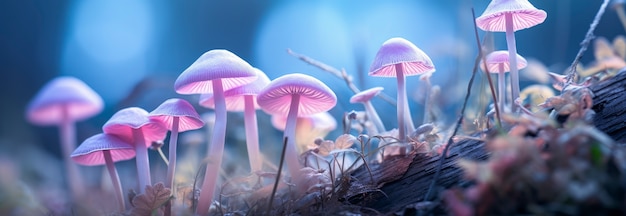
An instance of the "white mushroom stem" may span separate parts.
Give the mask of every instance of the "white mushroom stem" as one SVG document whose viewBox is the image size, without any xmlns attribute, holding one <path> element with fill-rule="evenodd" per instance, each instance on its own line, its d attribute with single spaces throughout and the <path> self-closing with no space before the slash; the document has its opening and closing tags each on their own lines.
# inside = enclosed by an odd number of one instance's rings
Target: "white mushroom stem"
<svg viewBox="0 0 626 216">
<path fill-rule="evenodd" d="M 174 188 L 174 177 L 175 173 L 177 156 L 176 155 L 177 148 L 177 144 L 179 129 L 179 122 L 180 120 L 178 116 L 173 116 L 172 121 L 172 127 L 170 135 L 169 146 L 169 157 L 168 162 L 169 160 L 166 182 L 166 186 L 172 189 L 172 193 Z"/>
<path fill-rule="evenodd" d="M 257 122 L 256 111 L 254 105 L 254 95 L 244 95 L 244 119 L 246 138 L 247 148 L 250 166 L 251 174 L 261 170 L 262 166 L 259 147 L 258 129 Z"/>
<path fill-rule="evenodd" d="M 132 129 L 133 137 L 135 141 L 136 158 L 136 162 L 138 174 L 139 186 L 139 191 L 143 194 L 145 191 L 145 185 L 152 185 L 151 182 L 148 153 L 143 132 L 141 129 Z"/>
<path fill-rule="evenodd" d="M 212 81 L 215 104 L 215 122 L 207 157 L 210 160 L 206 167 L 205 177 L 203 182 L 196 212 L 197 215 L 207 215 L 214 196 L 215 188 L 218 179 L 221 166 L 225 140 L 227 115 L 222 83 L 221 79 L 216 79 Z"/>
<path fill-rule="evenodd" d="M 516 57 L 517 53 L 516 48 L 516 44 L 513 27 L 513 22 L 512 13 L 505 13 L 505 27 L 506 25 L 505 33 L 507 44 L 507 48 L 509 53 L 510 71 L 511 79 L 512 101 L 516 100 L 519 96 L 520 91 L 519 82 L 519 75 L 517 65 L 517 59 Z M 515 103 L 511 103 L 511 112 L 517 112 L 517 106 Z"/>
<path fill-rule="evenodd" d="M 285 153 L 285 161 L 288 169 L 292 178 L 292 183 L 296 184 L 297 191 L 302 192 L 307 189 L 297 185 L 303 182 L 303 177 L 300 171 L 302 167 L 300 164 L 298 157 L 298 153 L 296 147 L 296 139 L 295 135 L 300 99 L 300 95 L 294 94 L 292 97 L 288 114 L 285 128 L 284 133 L 284 138 L 287 138 L 287 145 Z"/>
<path fill-rule="evenodd" d="M 405 78 L 403 72 L 403 68 L 401 64 L 395 64 L 396 73 L 397 81 L 397 110 L 398 126 L 399 136 L 398 138 L 403 145 L 406 141 L 406 134 L 407 124 L 406 120 L 408 119 L 410 123 L 411 116 L 410 118 L 410 113 L 408 114 L 404 113 L 409 111 L 407 101 L 406 91 L 405 84 Z"/>
<path fill-rule="evenodd" d="M 431 98 L 430 94 L 431 90 L 431 84 L 429 76 L 428 78 L 427 76 L 425 80 L 424 78 L 425 85 L 426 83 L 426 88 L 424 100 L 424 109 L 423 124 L 429 123 L 432 121 L 430 117 L 431 107 Z M 413 130 L 409 132 L 412 133 L 413 133 L 414 130 Z"/>
<path fill-rule="evenodd" d="M 84 185 L 80 175 L 78 166 L 70 161 L 70 156 L 76 147 L 76 136 L 75 123 L 69 119 L 68 114 L 68 109 L 64 106 L 62 109 L 62 121 L 59 128 L 61 145 L 63 154 L 63 158 L 66 172 L 68 180 L 68 186 L 70 189 L 74 198 L 75 199 L 79 199 L 84 193 Z"/>
<path fill-rule="evenodd" d="M 499 64 L 498 79 L 498 98 L 499 110 L 504 110 L 505 108 L 505 91 L 506 93 L 505 86 L 505 77 L 504 66 L 503 64 Z"/>
<path fill-rule="evenodd" d="M 378 132 L 385 132 L 386 130 L 382 121 L 377 113 L 377 112 L 370 101 L 364 101 L 363 104 L 365 108 L 367 114 L 369 118 L 374 124 Z"/>
<path fill-rule="evenodd" d="M 107 168 L 109 174 L 115 191 L 116 198 L 118 202 L 119 211 L 124 213 L 125 209 L 125 204 L 123 196 L 122 188 L 120 182 L 119 176 L 114 164 L 110 151 L 111 150 L 105 150 L 104 149 L 103 154 L 105 160 L 105 164 Z"/>
</svg>

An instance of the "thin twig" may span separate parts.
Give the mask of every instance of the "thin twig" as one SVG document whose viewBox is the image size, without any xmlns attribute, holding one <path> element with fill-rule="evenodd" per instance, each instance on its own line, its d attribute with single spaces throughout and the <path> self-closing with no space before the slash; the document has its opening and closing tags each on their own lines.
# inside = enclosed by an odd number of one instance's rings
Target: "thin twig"
<svg viewBox="0 0 626 216">
<path fill-rule="evenodd" d="M 453 139 L 456 135 L 462 123 L 463 118 L 466 106 L 470 96 L 471 92 L 471 88 L 473 84 L 474 80 L 481 57 L 479 53 L 476 59 L 472 72 L 472 74 L 467 87 L 467 92 L 461 109 L 460 114 L 455 127 L 452 134 L 448 140 L 447 144 L 444 149 L 440 157 L 439 163 L 436 170 L 435 174 L 431 183 L 424 198 L 424 202 L 430 200 L 431 195 L 433 192 L 441 172 L 447 153 L 449 149 L 453 143 Z M 473 6 L 471 10 L 474 22 L 474 30 L 477 43 L 479 50 L 481 49 L 481 45 L 475 21 L 475 14 Z"/>
<path fill-rule="evenodd" d="M 345 69 L 339 70 L 322 62 L 319 61 L 305 55 L 294 52 L 290 49 L 287 49 L 287 53 L 305 62 L 306 63 L 316 67 L 324 71 L 328 72 L 341 79 L 342 79 L 354 94 L 361 92 L 356 85 L 352 82 L 352 78 L 346 73 Z M 382 92 L 380 92 L 377 96 L 385 101 L 389 103 L 393 106 L 397 105 L 395 100 Z"/>
<path fill-rule="evenodd" d="M 284 139 L 282 152 L 281 153 L 281 158 L 280 158 L 278 170 L 276 180 L 273 187 L 269 202 L 269 205 L 267 210 L 266 215 L 270 215 L 270 212 L 272 208 L 273 204 L 274 197 L 280 180 L 281 174 L 285 156 L 287 145 L 287 141 L 288 137 L 285 137 Z"/>
<path fill-rule="evenodd" d="M 566 82 L 562 91 L 573 82 L 576 77 L 576 68 L 579 63 L 581 58 L 591 42 L 595 37 L 593 32 L 594 32 L 601 19 L 610 0 L 604 0 L 597 13 L 586 34 L 584 40 L 580 43 L 581 47 L 570 67 L 569 71 L 566 78 Z"/>
</svg>

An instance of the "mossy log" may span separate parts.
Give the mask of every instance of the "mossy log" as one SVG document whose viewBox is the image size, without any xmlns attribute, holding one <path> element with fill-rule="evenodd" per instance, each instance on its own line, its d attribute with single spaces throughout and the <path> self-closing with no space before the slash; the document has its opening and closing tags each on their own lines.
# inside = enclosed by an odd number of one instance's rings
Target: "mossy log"
<svg viewBox="0 0 626 216">
<path fill-rule="evenodd" d="M 373 173 L 375 179 L 383 179 L 381 176 L 402 175 L 395 180 L 386 182 L 379 188 L 383 193 L 370 193 L 363 196 L 354 196 L 349 199 L 352 203 L 375 209 L 383 213 L 429 208 L 429 204 L 422 201 L 434 176 L 440 157 L 433 157 L 417 153 L 413 158 L 407 170 L 402 174 L 397 174 L 398 170 L 391 168 L 378 169 L 378 166 L 387 166 L 374 163 L 370 169 L 378 171 Z M 594 104 L 592 108 L 596 113 L 593 121 L 596 127 L 607 134 L 619 143 L 626 143 L 626 94 L 626 68 L 613 77 L 590 86 L 590 90 L 594 93 L 593 100 Z M 464 185 L 463 172 L 456 165 L 457 159 L 462 158 L 477 160 L 485 160 L 489 154 L 486 150 L 483 142 L 468 139 L 452 144 L 442 169 L 440 178 L 437 182 L 437 192 L 455 186 Z M 352 176 L 366 184 L 371 178 L 369 172 L 365 169 L 358 169 Z"/>
</svg>

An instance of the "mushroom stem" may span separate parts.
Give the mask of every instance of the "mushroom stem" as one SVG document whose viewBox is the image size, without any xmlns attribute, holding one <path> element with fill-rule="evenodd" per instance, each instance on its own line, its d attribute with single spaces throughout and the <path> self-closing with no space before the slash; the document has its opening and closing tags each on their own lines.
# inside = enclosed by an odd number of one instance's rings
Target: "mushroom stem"
<svg viewBox="0 0 626 216">
<path fill-rule="evenodd" d="M 212 83 L 215 102 L 215 123 L 213 128 L 213 132 L 209 149 L 207 156 L 210 160 L 206 167 L 205 177 L 203 182 L 196 212 L 197 215 L 207 215 L 212 202 L 216 184 L 219 176 L 219 171 L 221 167 L 221 163 L 224 149 L 227 115 L 222 83 L 221 79 L 213 79 Z"/>
<path fill-rule="evenodd" d="M 497 96 L 499 106 L 499 110 L 504 110 L 505 106 L 505 77 L 504 66 L 503 64 L 499 64 L 498 81 L 498 98 Z"/>
<path fill-rule="evenodd" d="M 294 94 L 292 96 L 286 124 L 283 139 L 287 138 L 287 147 L 285 155 L 286 163 L 292 178 L 292 183 L 295 183 L 299 193 L 307 189 L 300 187 L 299 183 L 303 182 L 302 176 L 300 173 L 301 167 L 298 157 L 298 153 L 296 147 L 296 139 L 295 134 L 298 114 L 299 108 L 300 99 L 300 95 Z"/>
<path fill-rule="evenodd" d="M 147 147 L 145 143 L 145 140 L 142 129 L 133 129 L 133 137 L 135 141 L 136 158 L 136 162 L 138 174 L 139 186 L 139 191 L 144 194 L 145 190 L 145 185 L 152 185 L 151 182 L 149 163 L 149 159 L 147 151 Z"/>
<path fill-rule="evenodd" d="M 396 71 L 397 83 L 398 90 L 397 88 L 397 110 L 398 126 L 399 136 L 398 138 L 403 145 L 406 141 L 406 130 L 407 126 L 405 123 L 405 117 L 409 115 L 405 115 L 405 111 L 408 107 L 407 103 L 407 99 L 405 85 L 405 77 L 404 77 L 402 64 L 396 64 L 395 67 Z"/>
<path fill-rule="evenodd" d="M 84 193 L 84 188 L 82 180 L 80 176 L 78 166 L 70 161 L 70 156 L 76 147 L 76 133 L 75 126 L 74 122 L 69 119 L 68 114 L 68 109 L 64 106 L 62 110 L 63 119 L 59 128 L 61 145 L 62 146 L 63 158 L 65 166 L 68 183 L 68 187 L 69 187 L 72 193 L 74 199 L 79 199 Z"/>
<path fill-rule="evenodd" d="M 377 113 L 377 112 L 370 101 L 367 101 L 363 103 L 368 116 L 373 123 L 378 131 L 379 132 L 385 132 L 386 130 L 382 121 Z"/>
<path fill-rule="evenodd" d="M 423 124 L 430 123 L 431 120 L 430 115 L 431 110 L 430 99 L 431 84 L 430 79 L 428 76 L 424 81 L 426 84 L 426 88 L 424 100 L 424 109 Z M 413 133 L 413 131 L 409 131 L 412 133 Z"/>
<path fill-rule="evenodd" d="M 170 135 L 169 146 L 169 161 L 166 182 L 166 186 L 172 189 L 172 193 L 174 188 L 174 177 L 175 173 L 177 156 L 176 155 L 179 126 L 179 121 L 180 121 L 178 116 L 173 116 L 172 119 L 172 126 Z"/>
<path fill-rule="evenodd" d="M 259 147 L 258 130 L 256 112 L 254 105 L 254 95 L 244 95 L 244 119 L 246 138 L 247 148 L 249 160 L 250 165 L 251 173 L 261 170 L 262 166 Z"/>
<path fill-rule="evenodd" d="M 103 150 L 103 154 L 105 161 L 106 166 L 111 179 L 111 181 L 114 187 L 116 198 L 118 202 L 119 211 L 124 213 L 125 209 L 125 204 L 123 196 L 122 189 L 120 182 L 119 176 L 114 164 L 110 151 L 111 150 Z"/>
<path fill-rule="evenodd" d="M 411 112 L 409 106 L 407 93 L 406 95 L 406 87 L 405 88 L 405 101 L 404 106 L 405 114 L 404 114 L 406 126 L 407 128 L 407 133 L 412 133 L 415 129 L 415 127 L 412 118 Z M 405 84 L 406 86 L 406 81 L 405 80 Z"/>
<path fill-rule="evenodd" d="M 519 74 L 518 72 L 516 44 L 514 32 L 513 27 L 513 22 L 512 13 L 506 13 L 505 17 L 506 35 L 507 47 L 509 55 L 511 82 L 512 97 L 511 100 L 514 101 L 519 97 L 520 90 L 519 83 Z M 516 103 L 511 103 L 511 112 L 516 113 L 518 109 Z"/>
</svg>

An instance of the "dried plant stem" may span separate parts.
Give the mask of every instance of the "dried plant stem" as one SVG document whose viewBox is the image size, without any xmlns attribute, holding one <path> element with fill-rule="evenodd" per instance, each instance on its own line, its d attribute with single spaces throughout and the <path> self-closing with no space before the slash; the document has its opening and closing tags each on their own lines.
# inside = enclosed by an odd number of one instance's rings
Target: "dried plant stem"
<svg viewBox="0 0 626 216">
<path fill-rule="evenodd" d="M 467 92 L 460 113 L 460 115 L 457 121 L 452 134 L 451 134 L 445 147 L 440 157 L 434 176 L 425 196 L 424 201 L 430 200 L 434 189 L 439 178 L 441 173 L 441 170 L 445 161 L 447 153 L 449 149 L 453 143 L 453 139 L 456 135 L 462 123 L 463 118 L 464 114 L 471 92 L 471 88 L 473 84 L 478 66 L 481 59 L 481 55 L 479 54 L 476 59 L 472 72 L 472 74 L 467 87 Z M 471 10 L 474 22 L 474 27 L 475 35 L 480 54 L 481 45 L 475 21 L 475 14 L 473 6 Z"/>
<path fill-rule="evenodd" d="M 598 11 L 586 34 L 585 37 L 581 43 L 581 47 L 578 52 L 571 65 L 568 73 L 566 77 L 566 82 L 563 89 L 564 91 L 576 78 L 576 68 L 579 63 L 581 58 L 591 42 L 595 37 L 593 32 L 594 32 L 601 19 L 610 0 L 604 0 Z"/>
<path fill-rule="evenodd" d="M 344 68 L 340 71 L 335 68 L 305 55 L 293 52 L 291 49 L 287 49 L 287 53 L 305 62 L 306 63 L 316 67 L 322 70 L 330 73 L 336 76 L 344 81 L 354 94 L 361 92 L 352 81 L 351 77 L 347 73 Z M 396 106 L 396 102 L 389 96 L 381 92 L 377 96 L 385 101 L 389 103 L 393 106 Z"/>
</svg>

